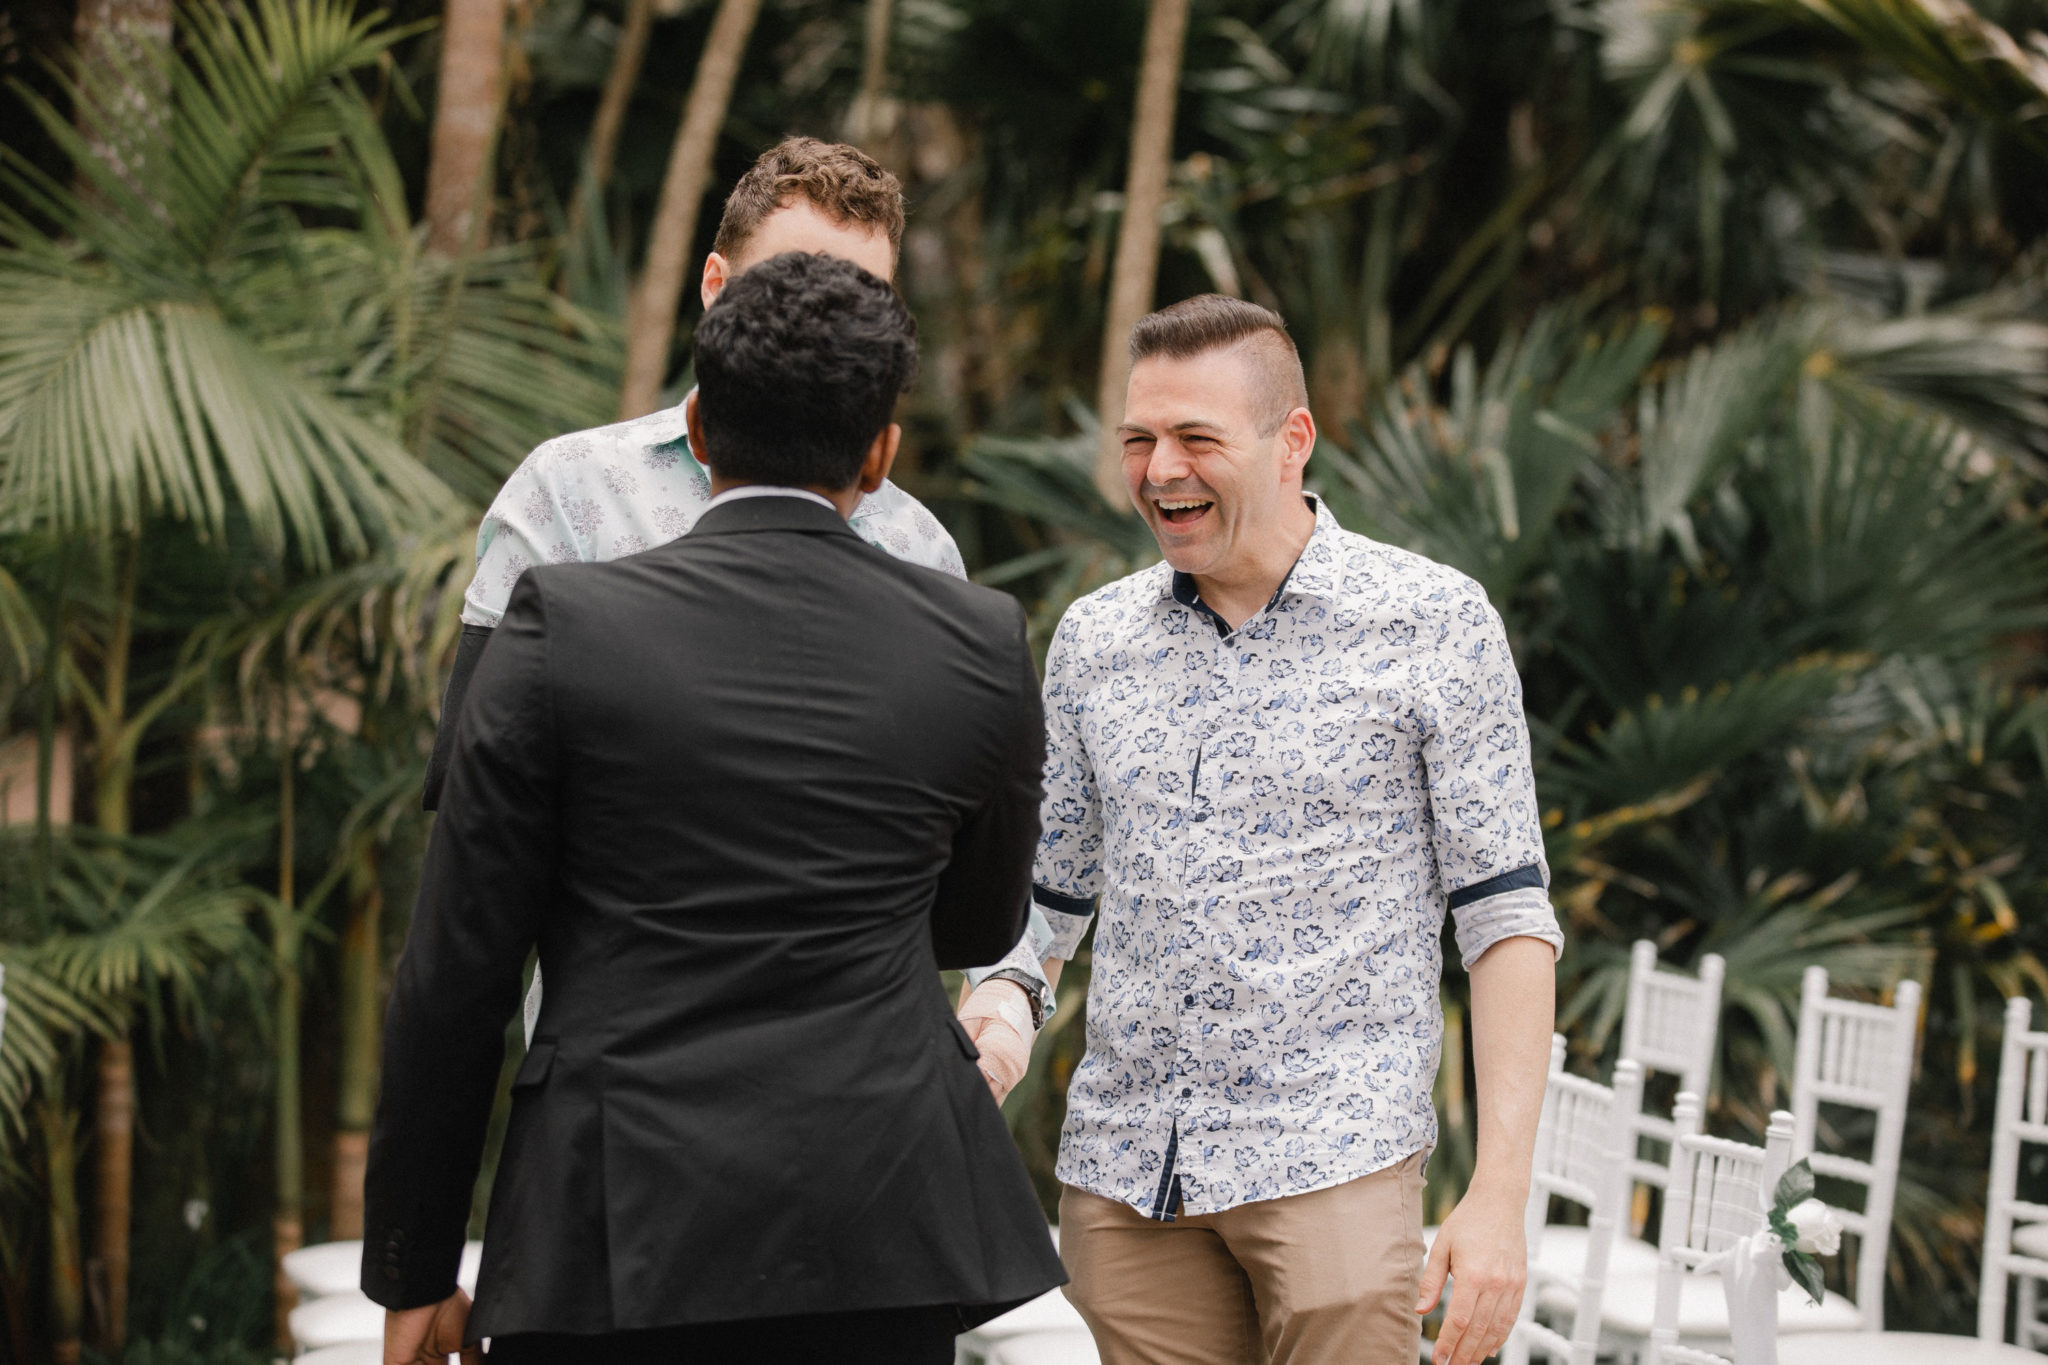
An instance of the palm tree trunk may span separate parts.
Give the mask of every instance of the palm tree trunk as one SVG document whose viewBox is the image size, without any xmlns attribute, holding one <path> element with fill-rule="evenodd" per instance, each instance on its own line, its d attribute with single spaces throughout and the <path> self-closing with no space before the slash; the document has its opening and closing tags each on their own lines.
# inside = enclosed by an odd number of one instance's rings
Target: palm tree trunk
<svg viewBox="0 0 2048 1365">
<path fill-rule="evenodd" d="M 105 1295 L 99 1327 L 102 1349 L 117 1355 L 124 1344 L 129 1268 L 129 1227 L 131 1212 L 132 1156 L 135 1100 L 133 1046 L 126 1038 L 102 1041 L 99 1050 L 95 1142 L 99 1204 L 96 1237 L 96 1259 Z"/>
<path fill-rule="evenodd" d="M 430 248 L 447 256 L 460 255 L 475 242 L 488 200 L 492 153 L 503 96 L 506 0 L 447 0 L 425 202 Z"/>
<path fill-rule="evenodd" d="M 644 63 L 653 18 L 654 0 L 629 0 L 625 20 L 592 126 L 586 169 L 574 192 L 568 212 L 564 240 L 572 243 L 579 235 L 588 209 L 587 196 L 603 193 L 614 167 L 619 133 Z"/>
<path fill-rule="evenodd" d="M 641 277 L 628 303 L 627 352 L 619 413 L 622 419 L 644 415 L 657 407 L 675 331 L 676 315 L 701 204 L 710 176 L 712 159 L 744 53 L 761 6 L 761 0 L 721 0 L 692 84 L 671 155 Z"/>
<path fill-rule="evenodd" d="M 97 827 L 105 833 L 124 836 L 130 832 L 130 793 L 135 755 L 127 737 L 127 689 L 131 654 L 140 542 L 139 533 L 130 533 L 116 551 L 114 610 L 103 657 L 102 705 L 97 720 L 94 799 Z"/>
<path fill-rule="evenodd" d="M 1160 214 L 1165 202 L 1182 57 L 1190 0 L 1151 0 L 1144 41 L 1123 210 L 1111 278 L 1100 361 L 1097 409 L 1102 427 L 1095 482 L 1113 507 L 1123 508 L 1129 499 L 1121 471 L 1121 443 L 1117 438 L 1128 371 L 1128 339 L 1133 326 L 1152 308 L 1160 240 Z"/>
<path fill-rule="evenodd" d="M 118 1354 L 124 1342 L 129 1270 L 129 1235 L 132 1212 L 134 1077 L 132 1044 L 123 1036 L 102 1041 L 96 1075 L 95 1136 L 97 1199 L 94 1258 L 103 1295 L 98 1335 L 103 1349 Z M 131 534 L 119 550 L 113 622 L 105 653 L 95 793 L 98 827 L 109 835 L 129 834 L 134 751 L 129 739 L 126 705 L 140 546 L 139 534 Z"/>
<path fill-rule="evenodd" d="M 847 137 L 850 142 L 869 150 L 890 132 L 891 117 L 886 95 L 888 47 L 894 9 L 893 0 L 867 0 L 865 16 L 863 64 L 860 85 L 847 117 Z"/>
<path fill-rule="evenodd" d="M 296 1291 L 284 1273 L 283 1257 L 303 1245 L 303 1158 L 300 1107 L 300 1021 L 299 933 L 295 911 L 294 858 L 294 756 L 290 740 L 288 703 L 282 703 L 279 741 L 283 751 L 280 763 L 278 911 L 273 936 L 278 969 L 276 1083 L 274 1098 L 274 1158 L 276 1190 L 273 1236 L 276 1344 L 288 1352 L 292 1343 L 287 1316 L 296 1304 Z"/>
<path fill-rule="evenodd" d="M 168 117 L 169 67 L 164 59 L 170 54 L 173 19 L 171 0 L 80 0 L 75 15 L 74 37 L 84 98 L 75 110 L 75 122 L 90 144 L 94 154 L 132 188 L 139 188 L 141 164 L 150 141 L 161 131 Z"/>
<path fill-rule="evenodd" d="M 381 915 L 383 900 L 376 846 L 369 843 L 351 874 L 350 912 L 341 946 L 342 1026 L 337 1133 L 335 1139 L 331 1235 L 336 1239 L 359 1238 L 363 1228 L 363 1180 L 376 1096 L 381 1030 Z"/>
<path fill-rule="evenodd" d="M 75 1365 L 81 1359 L 83 1315 L 83 1279 L 80 1252 L 80 1226 L 76 1192 L 76 1136 L 69 1116 L 58 1104 L 47 1098 L 37 1104 L 37 1116 L 44 1140 L 49 1186 L 50 1250 L 50 1299 L 52 1359 L 58 1365 Z"/>
</svg>

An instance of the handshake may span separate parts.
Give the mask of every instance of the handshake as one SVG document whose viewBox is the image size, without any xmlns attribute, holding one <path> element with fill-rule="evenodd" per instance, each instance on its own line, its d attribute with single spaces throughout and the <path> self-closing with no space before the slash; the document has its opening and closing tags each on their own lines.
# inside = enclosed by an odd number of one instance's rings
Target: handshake
<svg viewBox="0 0 2048 1365">
<path fill-rule="evenodd" d="M 959 1011 L 959 1020 L 981 1054 L 978 1065 L 998 1105 L 1022 1079 L 1028 1068 L 1035 1031 L 1031 1004 L 1024 988 L 1013 980 L 990 977 L 968 994 Z"/>
</svg>

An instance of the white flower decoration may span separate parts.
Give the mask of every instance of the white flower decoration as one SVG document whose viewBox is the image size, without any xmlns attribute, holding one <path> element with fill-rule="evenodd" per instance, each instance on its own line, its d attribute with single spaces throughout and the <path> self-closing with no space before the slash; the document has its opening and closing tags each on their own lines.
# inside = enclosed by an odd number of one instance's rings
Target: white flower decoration
<svg viewBox="0 0 2048 1365">
<path fill-rule="evenodd" d="M 1839 1252 L 1843 1226 L 1835 1211 L 1816 1198 L 1809 1197 L 1788 1210 L 1785 1215 L 1796 1234 L 1793 1250 L 1823 1256 L 1833 1256 Z"/>
</svg>

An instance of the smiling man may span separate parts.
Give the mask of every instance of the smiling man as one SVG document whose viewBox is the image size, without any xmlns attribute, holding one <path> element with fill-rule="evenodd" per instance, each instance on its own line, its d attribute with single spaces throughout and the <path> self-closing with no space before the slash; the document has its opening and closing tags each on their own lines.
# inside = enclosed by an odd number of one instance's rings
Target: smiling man
<svg viewBox="0 0 2048 1365">
<path fill-rule="evenodd" d="M 1125 479 L 1166 560 L 1077 601 L 1058 626 L 1043 686 L 1049 738 L 1034 901 L 1053 931 L 1043 954 L 1020 948 L 1011 964 L 1054 975 L 1097 915 L 1084 1058 L 1074 1074 L 1060 1153 L 1062 1252 L 1105 1365 L 1237 1362 L 1302 1365 L 1415 1360 L 1421 1315 L 1456 1277 L 1435 1359 L 1469 1365 L 1501 1346 L 1518 1308 L 1525 1269 L 1522 1221 L 1552 1028 L 1554 960 L 1563 942 L 1550 903 L 1519 682 L 1499 618 L 1477 585 L 1457 571 L 1344 530 L 1301 483 L 1316 437 L 1297 353 L 1278 315 L 1240 300 L 1204 295 L 1150 315 L 1134 329 L 1123 438 Z M 1442 1043 L 1440 932 L 1448 912 L 1470 981 L 1480 1123 L 1476 1175 L 1423 1264 L 1422 1167 L 1437 1137 L 1431 1090 Z"/>
</svg>

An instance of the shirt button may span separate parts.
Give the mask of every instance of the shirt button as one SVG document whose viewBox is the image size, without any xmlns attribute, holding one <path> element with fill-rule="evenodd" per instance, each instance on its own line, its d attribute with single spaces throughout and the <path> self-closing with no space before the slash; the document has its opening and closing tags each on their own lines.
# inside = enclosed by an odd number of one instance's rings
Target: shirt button
<svg viewBox="0 0 2048 1365">
<path fill-rule="evenodd" d="M 1192 1088 L 1183 1088 L 1180 1093 L 1182 1099 L 1192 1098 Z"/>
<path fill-rule="evenodd" d="M 1184 1005 L 1190 1007 L 1194 1006 L 1196 1002 L 1196 997 L 1192 994 L 1188 994 L 1184 996 Z"/>
</svg>

